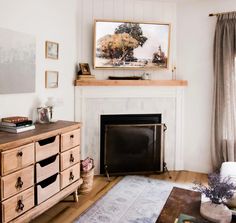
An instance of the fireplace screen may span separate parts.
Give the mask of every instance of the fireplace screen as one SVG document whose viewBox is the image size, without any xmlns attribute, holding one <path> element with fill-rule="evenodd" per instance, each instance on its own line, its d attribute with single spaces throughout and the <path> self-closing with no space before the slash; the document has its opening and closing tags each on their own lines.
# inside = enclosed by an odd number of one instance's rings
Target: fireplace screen
<svg viewBox="0 0 236 223">
<path fill-rule="evenodd" d="M 161 114 L 156 114 L 152 115 L 149 114 L 145 115 L 106 115 L 101 117 L 101 149 L 100 153 L 101 157 L 100 173 L 102 174 L 107 171 L 110 174 L 114 174 L 141 173 L 153 171 L 161 172 L 163 171 L 164 153 L 164 135 L 165 125 L 161 123 Z"/>
<path fill-rule="evenodd" d="M 163 145 L 162 136 L 162 124 L 151 125 L 144 124 L 146 125 L 107 125 L 105 132 L 105 147 L 104 158 L 105 164 L 109 173 L 124 173 L 135 172 L 158 171 L 162 171 L 162 164 L 163 152 L 162 143 Z"/>
</svg>

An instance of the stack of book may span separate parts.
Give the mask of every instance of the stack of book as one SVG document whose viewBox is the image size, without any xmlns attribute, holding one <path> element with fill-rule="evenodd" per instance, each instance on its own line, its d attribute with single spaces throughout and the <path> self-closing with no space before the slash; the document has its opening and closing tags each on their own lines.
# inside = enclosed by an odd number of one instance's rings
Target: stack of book
<svg viewBox="0 0 236 223">
<path fill-rule="evenodd" d="M 19 133 L 35 129 L 35 125 L 33 123 L 31 119 L 30 121 L 27 117 L 15 116 L 14 117 L 10 117 L 2 118 L 2 119 L 0 123 L 0 130 L 3 131 L 14 133 Z"/>
<path fill-rule="evenodd" d="M 90 75 L 92 74 L 87 75 L 83 74 L 84 75 L 78 75 L 78 80 L 82 80 L 87 81 L 95 80 L 95 75 Z"/>
</svg>

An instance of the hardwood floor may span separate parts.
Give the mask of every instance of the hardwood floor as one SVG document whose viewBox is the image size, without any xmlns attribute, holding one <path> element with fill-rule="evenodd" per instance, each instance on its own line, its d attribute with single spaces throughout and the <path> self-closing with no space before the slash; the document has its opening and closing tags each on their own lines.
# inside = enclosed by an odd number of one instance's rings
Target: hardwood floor
<svg viewBox="0 0 236 223">
<path fill-rule="evenodd" d="M 100 176 L 95 176 L 94 181 L 93 190 L 89 194 L 85 195 L 80 195 L 78 203 L 73 202 L 73 196 L 70 196 L 47 211 L 32 221 L 32 223 L 62 223 L 72 222 L 76 218 L 94 203 L 108 191 L 117 183 L 124 177 L 111 177 L 111 182 L 108 182 L 106 177 Z M 160 179 L 184 184 L 191 183 L 195 181 L 201 182 L 205 184 L 207 183 L 207 174 L 185 171 L 170 171 L 171 178 L 170 180 L 167 173 L 160 174 L 156 175 L 148 175 L 148 177 L 156 179 Z"/>
</svg>

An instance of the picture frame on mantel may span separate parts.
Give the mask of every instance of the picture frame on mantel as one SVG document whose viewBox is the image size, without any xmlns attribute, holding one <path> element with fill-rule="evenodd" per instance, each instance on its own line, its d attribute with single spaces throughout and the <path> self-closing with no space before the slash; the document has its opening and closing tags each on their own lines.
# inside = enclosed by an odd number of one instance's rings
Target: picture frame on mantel
<svg viewBox="0 0 236 223">
<path fill-rule="evenodd" d="M 94 69 L 165 69 L 169 69 L 170 40 L 170 36 L 171 24 L 166 23 L 122 21 L 106 20 L 95 20 L 94 25 Z"/>
<path fill-rule="evenodd" d="M 59 43 L 48 41 L 46 41 L 45 44 L 45 57 L 51 59 L 55 59 L 56 61 L 59 57 Z"/>
<path fill-rule="evenodd" d="M 79 63 L 80 70 L 80 74 L 83 75 L 91 75 L 90 68 L 88 63 Z"/>
</svg>

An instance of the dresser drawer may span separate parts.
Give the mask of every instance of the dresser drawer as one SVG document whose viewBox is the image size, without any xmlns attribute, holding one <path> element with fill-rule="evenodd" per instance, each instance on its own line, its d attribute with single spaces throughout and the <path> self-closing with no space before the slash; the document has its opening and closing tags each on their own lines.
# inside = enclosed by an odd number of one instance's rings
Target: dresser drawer
<svg viewBox="0 0 236 223">
<path fill-rule="evenodd" d="M 11 174 L 3 177 L 1 179 L 1 194 L 2 200 L 3 200 L 20 192 L 32 186 L 33 186 L 34 180 L 34 169 L 33 165 L 32 165 L 28 167 Z"/>
<path fill-rule="evenodd" d="M 80 143 L 80 129 L 78 129 L 62 134 L 61 137 L 61 151 L 65 151 L 69 149 L 79 145 Z"/>
<path fill-rule="evenodd" d="M 34 145 L 35 144 L 31 143 L 8 151 L 2 152 L 1 160 L 2 162 L 1 171 L 2 175 L 6 175 L 7 174 L 15 171 L 34 163 Z"/>
<path fill-rule="evenodd" d="M 34 190 L 32 186 L 31 188 L 9 199 L 3 202 L 2 203 L 2 218 L 3 222 L 7 222 L 17 217 L 23 213 L 30 209 L 34 206 Z"/>
<path fill-rule="evenodd" d="M 72 183 L 80 178 L 80 165 L 79 163 L 65 170 L 61 173 L 61 189 L 62 189 Z"/>
<path fill-rule="evenodd" d="M 58 174 L 56 174 L 52 176 L 37 184 L 36 186 L 37 192 L 36 203 L 39 204 L 46 200 L 58 192 L 59 192 L 60 188 L 60 184 L 59 186 L 60 181 L 60 179 L 59 181 L 60 175 Z"/>
<path fill-rule="evenodd" d="M 40 140 L 37 142 L 36 143 L 36 162 L 47 158 L 52 156 L 58 153 L 59 151 L 59 136 L 57 135 L 52 137 Z"/>
<path fill-rule="evenodd" d="M 59 172 L 59 156 L 57 153 L 57 155 L 50 157 L 37 163 L 36 164 L 36 181 L 37 183 Z"/>
<path fill-rule="evenodd" d="M 80 147 L 78 146 L 74 148 L 62 153 L 61 154 L 60 164 L 61 170 L 62 171 L 71 166 L 79 162 L 80 160 Z"/>
</svg>

